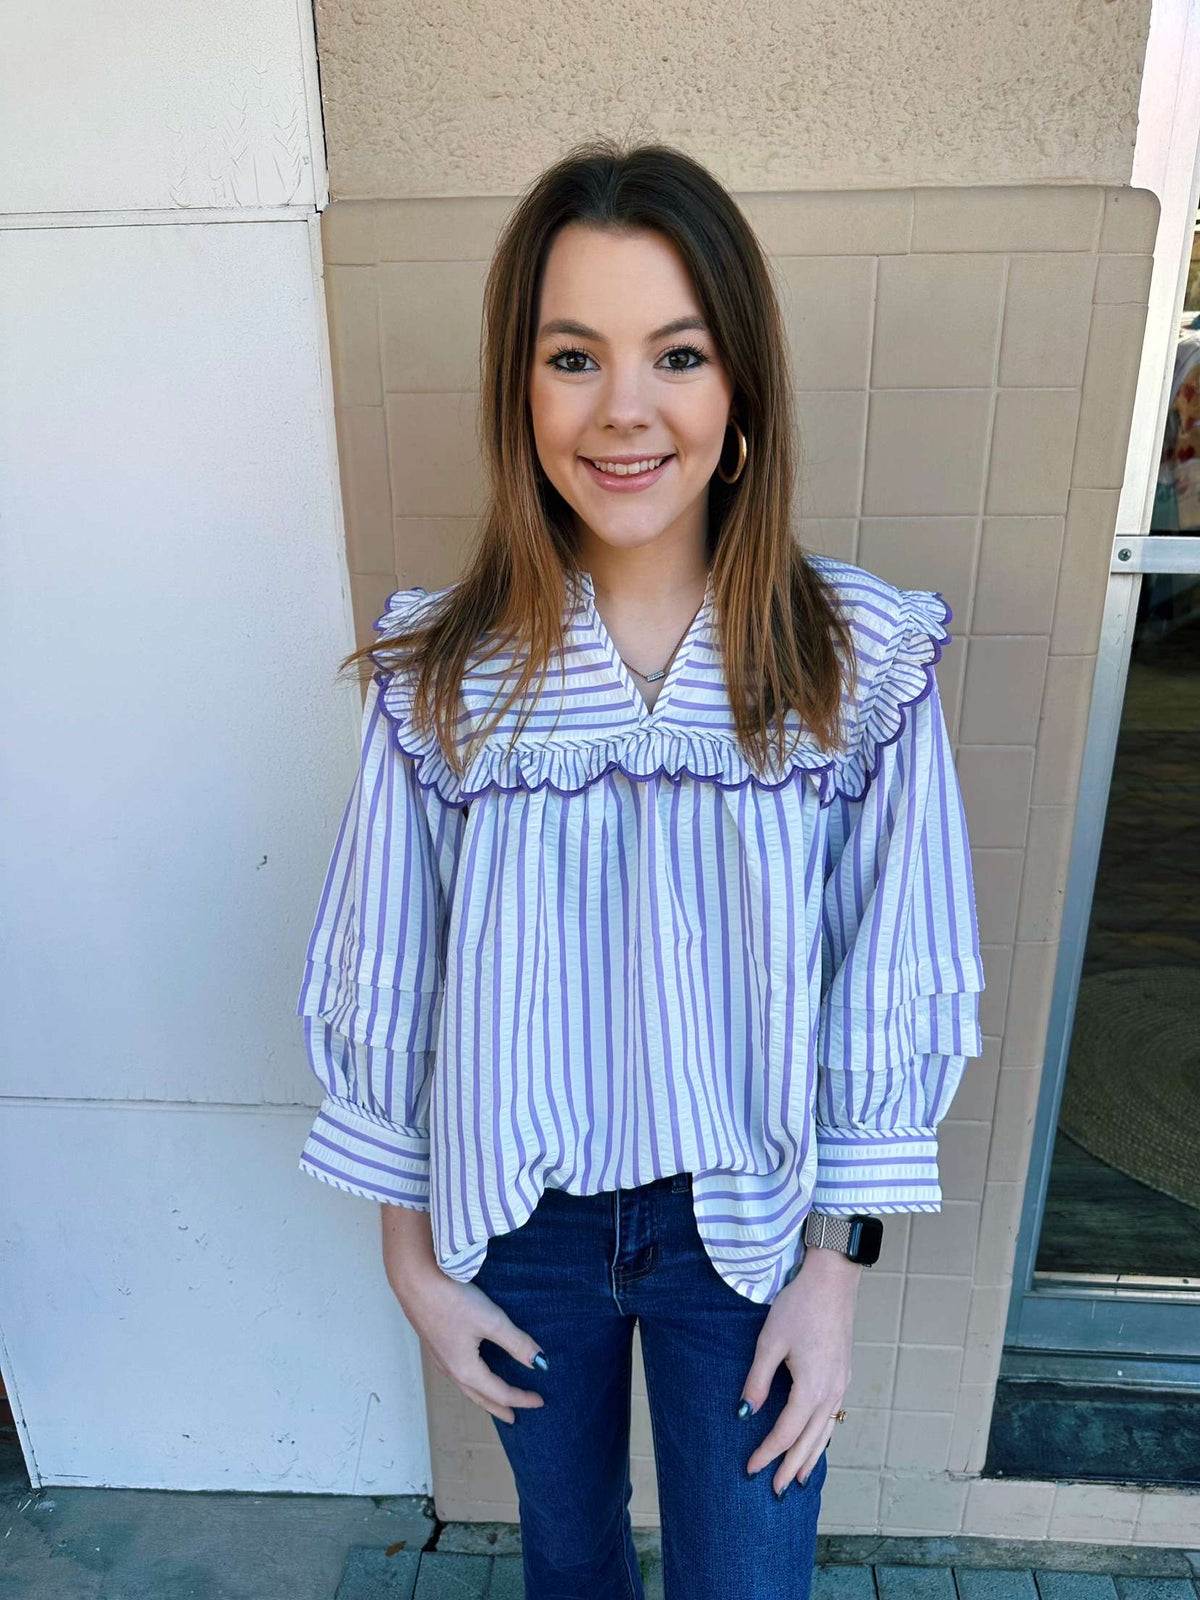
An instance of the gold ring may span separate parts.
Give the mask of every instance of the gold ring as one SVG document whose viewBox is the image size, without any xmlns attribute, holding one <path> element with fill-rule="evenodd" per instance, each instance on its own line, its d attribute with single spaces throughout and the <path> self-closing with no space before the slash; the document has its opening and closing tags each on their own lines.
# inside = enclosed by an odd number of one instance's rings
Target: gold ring
<svg viewBox="0 0 1200 1600">
<path fill-rule="evenodd" d="M 840 1408 L 837 1412 L 832 1415 L 832 1420 L 839 1422 L 845 1422 L 847 1415 L 845 1408 Z"/>
</svg>

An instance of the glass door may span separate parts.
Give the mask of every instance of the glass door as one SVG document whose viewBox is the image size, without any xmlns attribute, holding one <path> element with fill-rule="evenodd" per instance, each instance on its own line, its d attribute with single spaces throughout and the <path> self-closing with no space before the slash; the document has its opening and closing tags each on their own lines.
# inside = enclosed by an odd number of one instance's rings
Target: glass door
<svg viewBox="0 0 1200 1600">
<path fill-rule="evenodd" d="M 1144 571 L 1137 575 L 1130 658 L 1034 1268 L 1034 1283 L 1200 1289 L 1200 566 L 1196 570 Z M 1183 568 L 1185 560 L 1163 540 L 1157 558 Z"/>
<path fill-rule="evenodd" d="M 1149 533 L 1116 540 L 1097 665 L 1031 1163 L 986 1474 L 1200 1485 L 1200 269 L 1195 246 L 1173 362 Z"/>
</svg>

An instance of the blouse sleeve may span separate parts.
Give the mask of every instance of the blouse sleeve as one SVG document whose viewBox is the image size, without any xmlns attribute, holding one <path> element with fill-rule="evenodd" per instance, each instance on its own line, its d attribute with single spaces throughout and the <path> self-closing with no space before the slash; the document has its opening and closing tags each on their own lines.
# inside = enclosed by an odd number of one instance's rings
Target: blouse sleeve
<svg viewBox="0 0 1200 1600">
<path fill-rule="evenodd" d="M 827 839 L 822 923 L 823 991 L 818 1033 L 816 1132 L 818 1162 L 812 1209 L 838 1214 L 940 1211 L 942 1198 L 937 1163 L 937 1126 L 950 1106 L 968 1058 L 982 1054 L 977 999 L 984 986 L 965 816 L 935 676 L 930 667 L 928 690 L 906 709 L 899 737 L 878 749 L 878 766 L 859 801 L 834 798 Z"/>
<path fill-rule="evenodd" d="M 397 748 L 383 705 L 378 680 L 370 681 L 364 707 L 360 766 L 340 825 L 309 944 L 296 1014 L 303 1018 L 309 1063 L 324 1091 L 324 1100 L 301 1153 L 300 1170 L 350 1193 L 383 1202 L 429 1211 L 429 1100 L 445 967 L 445 893 L 463 824 L 463 813 L 417 783 L 412 759 Z"/>
</svg>

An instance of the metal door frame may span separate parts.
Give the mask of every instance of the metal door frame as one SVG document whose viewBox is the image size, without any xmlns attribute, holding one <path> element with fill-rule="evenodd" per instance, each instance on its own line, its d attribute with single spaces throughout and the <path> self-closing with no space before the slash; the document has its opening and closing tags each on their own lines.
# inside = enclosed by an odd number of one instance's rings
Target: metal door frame
<svg viewBox="0 0 1200 1600">
<path fill-rule="evenodd" d="M 1005 1375 L 1063 1372 L 1200 1386 L 1200 1280 L 1175 1288 L 1121 1275 L 1054 1276 L 1035 1285 L 1034 1269 L 1108 802 L 1142 572 L 1200 572 L 1200 538 L 1148 534 L 1200 192 L 1200 0 L 1155 0 L 1147 48 L 1132 185 L 1156 192 L 1161 204 L 1145 334 L 1091 700 L 1042 1073 L 1005 1330 Z"/>
</svg>

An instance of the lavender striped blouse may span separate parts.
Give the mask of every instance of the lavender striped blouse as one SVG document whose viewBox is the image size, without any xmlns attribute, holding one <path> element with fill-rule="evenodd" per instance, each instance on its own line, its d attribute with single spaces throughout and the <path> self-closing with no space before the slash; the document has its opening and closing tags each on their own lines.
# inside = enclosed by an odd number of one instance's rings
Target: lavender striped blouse
<svg viewBox="0 0 1200 1600">
<path fill-rule="evenodd" d="M 933 668 L 948 639 L 949 608 L 938 593 L 897 588 L 860 567 L 810 554 L 833 584 L 853 630 L 860 675 L 845 753 L 802 742 L 782 767 L 751 769 L 735 740 L 713 617 L 713 582 L 650 709 L 600 620 L 589 573 L 569 576 L 566 648 L 537 688 L 532 718 L 514 745 L 515 706 L 457 777 L 432 738 L 414 731 L 405 675 L 377 671 L 364 703 L 361 764 L 337 835 L 307 954 L 297 1010 L 324 1099 L 299 1159 L 302 1171 L 359 1197 L 429 1210 L 437 1262 L 449 1276 L 468 1282 L 484 1260 L 489 1238 L 522 1226 L 547 1185 L 586 1195 L 689 1170 L 698 1231 L 717 1273 L 743 1296 L 767 1305 L 801 1265 L 806 1211 L 892 1213 L 941 1210 L 936 1136 L 968 1058 L 981 1054 L 977 996 L 984 989 L 965 818 Z M 477 728 L 514 659 L 502 654 L 470 666 L 463 684 L 464 725 Z M 390 633 L 444 594 L 411 587 L 392 595 L 375 631 Z"/>
</svg>

